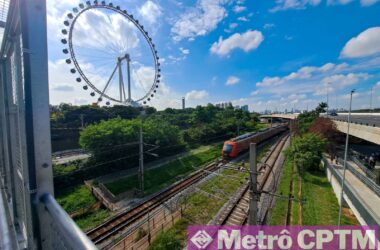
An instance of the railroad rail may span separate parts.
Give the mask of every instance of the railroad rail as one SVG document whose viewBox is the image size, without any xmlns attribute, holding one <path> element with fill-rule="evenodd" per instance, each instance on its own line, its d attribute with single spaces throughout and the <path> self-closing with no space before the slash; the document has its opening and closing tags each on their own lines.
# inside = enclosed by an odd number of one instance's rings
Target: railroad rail
<svg viewBox="0 0 380 250">
<path fill-rule="evenodd" d="M 163 190 L 145 201 L 130 209 L 121 212 L 97 227 L 87 232 L 87 236 L 98 246 L 111 239 L 129 226 L 137 222 L 142 218 L 168 200 L 190 186 L 197 183 L 205 177 L 217 170 L 226 163 L 221 164 L 220 162 L 216 161 L 196 171 L 184 179 Z M 259 145 L 265 143 L 265 141 L 259 144 Z"/>
<path fill-rule="evenodd" d="M 178 193 L 185 188 L 201 180 L 205 175 L 204 170 L 212 172 L 219 168 L 219 162 L 213 162 L 204 168 L 197 171 L 175 185 L 172 186 L 155 195 L 146 201 L 129 210 L 120 213 L 112 218 L 101 225 L 87 232 L 88 237 L 96 244 L 99 244 L 106 240 L 129 225 L 135 222 L 142 217 L 159 206 L 171 197 Z"/>
<path fill-rule="evenodd" d="M 225 208 L 225 212 L 222 213 L 216 222 L 217 225 L 244 225 L 247 221 L 247 217 L 249 209 L 249 201 L 250 197 L 249 192 L 249 181 L 241 187 L 237 193 L 237 197 L 234 202 L 229 205 Z M 264 174 L 258 176 L 258 182 L 259 186 L 257 190 L 262 191 L 282 150 L 289 135 L 285 135 L 275 144 L 269 154 L 265 157 L 264 164 L 259 168 L 258 172 L 261 172 L 265 170 Z M 265 166 L 271 166 L 268 168 Z"/>
</svg>

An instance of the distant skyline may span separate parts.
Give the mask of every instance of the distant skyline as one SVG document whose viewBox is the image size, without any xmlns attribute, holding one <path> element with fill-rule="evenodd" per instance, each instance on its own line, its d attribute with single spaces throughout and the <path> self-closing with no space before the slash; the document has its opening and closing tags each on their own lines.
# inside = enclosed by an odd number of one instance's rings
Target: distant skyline
<svg viewBox="0 0 380 250">
<path fill-rule="evenodd" d="M 149 105 L 161 110 L 167 107 L 182 108 L 182 97 L 186 97 L 186 106 L 191 107 L 212 103 L 232 102 L 233 105 L 248 105 L 251 111 L 304 109 L 313 108 L 320 102 L 326 101 L 328 91 L 330 108 L 348 108 L 349 91 L 355 87 L 353 105 L 354 109 L 369 108 L 372 86 L 373 106 L 380 108 L 380 0 L 259 0 L 255 1 L 243 0 L 199 0 L 181 1 L 177 0 L 147 1 L 136 0 L 120 1 L 111 1 L 132 13 L 152 36 L 161 59 L 162 82 L 157 95 Z M 48 26 L 50 101 L 54 105 L 63 102 L 77 105 L 90 104 L 96 100 L 76 82 L 65 62 L 66 56 L 62 53 L 61 32 L 66 13 L 81 2 L 73 0 L 47 0 Z M 149 68 L 141 66 L 133 77 L 142 78 L 149 74 Z M 90 42 L 101 43 L 101 37 L 84 37 Z M 82 24 L 85 27 L 100 26 L 94 21 Z M 130 39 L 138 46 L 142 41 L 132 35 Z M 87 66 L 99 73 L 96 62 Z M 108 77 L 99 74 L 98 78 Z"/>
</svg>

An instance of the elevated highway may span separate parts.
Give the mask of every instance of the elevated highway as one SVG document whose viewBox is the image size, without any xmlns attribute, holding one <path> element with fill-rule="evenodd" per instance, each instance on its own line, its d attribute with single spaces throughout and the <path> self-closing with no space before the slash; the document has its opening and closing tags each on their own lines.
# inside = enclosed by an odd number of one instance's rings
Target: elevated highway
<svg viewBox="0 0 380 250">
<path fill-rule="evenodd" d="M 350 135 L 354 136 L 367 141 L 380 145 L 380 113 L 352 113 L 351 118 Z M 336 125 L 338 130 L 343 133 L 347 133 L 347 127 L 348 113 L 338 113 L 337 116 L 328 116 L 328 118 L 332 119 Z M 279 118 L 293 120 L 297 119 L 299 114 L 273 114 L 269 115 L 264 115 L 260 118 Z M 326 114 L 321 114 L 321 116 L 326 116 Z"/>
</svg>

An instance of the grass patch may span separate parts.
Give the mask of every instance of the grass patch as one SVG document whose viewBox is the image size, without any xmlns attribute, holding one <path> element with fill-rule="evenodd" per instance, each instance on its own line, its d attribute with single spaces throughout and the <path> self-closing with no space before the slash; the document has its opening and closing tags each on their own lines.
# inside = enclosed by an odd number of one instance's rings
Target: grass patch
<svg viewBox="0 0 380 250">
<path fill-rule="evenodd" d="M 335 194 L 323 170 L 316 172 L 306 172 L 302 178 L 302 197 L 298 197 L 299 185 L 299 179 L 300 177 L 296 171 L 292 177 L 292 161 L 287 159 L 285 163 L 279 187 L 278 193 L 282 193 L 282 195 L 287 196 L 290 191 L 290 182 L 293 177 L 294 184 L 294 196 L 299 199 L 306 199 L 306 201 L 303 205 L 302 210 L 302 225 L 336 225 L 339 211 L 339 204 Z M 269 225 L 285 225 L 286 221 L 287 205 L 287 199 L 277 199 L 273 211 Z M 297 202 L 292 202 L 291 220 L 292 224 L 296 225 L 300 223 L 299 218 L 299 208 L 300 204 Z M 342 225 L 359 225 L 359 222 L 354 218 L 343 214 L 342 219 Z"/>
<path fill-rule="evenodd" d="M 75 219 L 75 221 L 80 228 L 84 231 L 86 231 L 99 225 L 107 219 L 111 214 L 109 210 L 102 208 L 100 208 L 85 214 Z"/>
<path fill-rule="evenodd" d="M 79 168 L 75 165 L 70 165 L 66 166 L 62 165 L 53 165 L 53 172 L 54 176 L 62 175 L 67 174 L 68 174 L 77 170 Z"/>
<path fill-rule="evenodd" d="M 297 168 L 293 166 L 293 172 L 292 177 L 293 189 L 292 194 L 296 199 L 300 200 L 303 198 L 300 195 L 300 185 L 301 185 L 300 181 L 300 177 L 298 173 Z M 291 224 L 293 225 L 297 225 L 302 222 L 298 220 L 301 218 L 299 218 L 300 214 L 299 215 L 301 205 L 299 202 L 295 201 L 296 202 L 292 202 L 291 215 Z"/>
<path fill-rule="evenodd" d="M 288 201 L 287 199 L 283 199 L 277 198 L 276 201 L 274 208 L 272 210 L 271 219 L 269 224 L 272 225 L 285 225 L 286 223 L 287 209 L 288 205 Z M 288 196 L 290 189 L 290 185 L 292 178 L 292 171 L 293 165 L 290 161 L 286 160 L 284 164 L 283 171 L 277 192 L 283 195 L 284 196 Z"/>
<path fill-rule="evenodd" d="M 199 224 L 204 224 L 208 223 L 219 210 L 229 199 L 246 180 L 248 174 L 244 172 L 239 172 L 232 170 L 224 170 L 223 172 L 224 176 L 218 176 L 204 184 L 199 187 L 200 191 L 188 196 L 184 202 L 185 204 L 185 208 L 183 211 L 185 217 L 190 219 L 193 222 Z"/>
<path fill-rule="evenodd" d="M 161 189 L 164 188 L 173 183 L 181 176 L 186 175 L 194 170 L 194 168 L 198 168 L 202 165 L 220 156 L 221 145 L 209 147 L 209 150 L 196 153 L 190 155 L 174 161 L 167 164 L 161 167 L 154 169 L 149 170 L 145 172 L 144 177 L 145 194 L 150 194 L 156 192 Z M 124 192 L 138 187 L 138 180 L 137 175 L 133 175 L 110 183 L 105 184 L 108 189 L 114 194 L 117 195 Z"/>
<path fill-rule="evenodd" d="M 69 174 L 78 170 L 84 167 L 87 160 L 76 160 L 71 162 L 69 163 L 71 164 L 53 164 L 53 175 L 56 176 L 64 175 Z"/>
<path fill-rule="evenodd" d="M 187 237 L 186 231 L 187 227 L 189 224 L 188 220 L 184 219 L 181 219 L 175 223 L 173 227 L 168 230 L 164 232 L 160 233 L 150 246 L 148 250 L 168 250 L 166 249 L 175 250 L 179 250 L 184 248 L 186 240 L 186 235 Z"/>
<path fill-rule="evenodd" d="M 320 171 L 321 172 L 306 172 L 303 178 L 303 195 L 307 200 L 303 207 L 303 225 L 336 225 L 338 217 L 339 211 L 339 204 L 334 192 L 324 172 Z M 359 225 L 359 222 L 354 218 L 350 218 L 343 214 L 342 219 L 342 225 Z"/>
<path fill-rule="evenodd" d="M 176 223 L 172 228 L 160 234 L 153 242 L 150 248 L 155 250 L 162 249 L 183 249 L 186 239 L 186 230 L 188 225 L 193 224 L 206 224 L 213 218 L 222 207 L 246 180 L 248 177 L 248 173 L 235 171 L 233 170 L 227 169 L 222 172 L 223 176 L 220 175 L 215 177 L 209 181 L 199 186 L 199 190 L 186 197 L 182 202 L 184 206 L 182 212 L 184 217 Z M 257 159 L 261 159 L 270 147 L 270 145 L 266 145 L 259 151 Z M 176 242 L 180 242 L 180 244 L 173 246 L 169 245 L 172 241 Z M 249 168 L 248 163 L 246 167 Z"/>
<path fill-rule="evenodd" d="M 60 194 L 56 195 L 56 199 L 58 203 L 62 206 L 67 213 L 71 213 L 81 208 L 90 206 L 96 202 L 96 199 L 88 188 L 84 185 L 79 185 L 69 189 L 63 190 Z"/>
</svg>

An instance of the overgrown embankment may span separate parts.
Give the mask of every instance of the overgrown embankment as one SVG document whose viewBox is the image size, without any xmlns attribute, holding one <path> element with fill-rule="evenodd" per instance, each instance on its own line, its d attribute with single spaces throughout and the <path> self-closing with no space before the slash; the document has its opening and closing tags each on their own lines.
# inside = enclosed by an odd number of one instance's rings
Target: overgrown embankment
<svg viewBox="0 0 380 250">
<path fill-rule="evenodd" d="M 288 158 L 285 162 L 282 176 L 280 182 L 278 193 L 280 193 L 284 196 L 292 195 L 295 199 L 290 203 L 288 203 L 288 199 L 281 199 L 277 198 L 275 205 L 272 211 L 272 214 L 269 225 L 286 225 L 287 219 L 290 225 L 336 225 L 339 211 L 339 203 L 327 178 L 323 169 L 316 171 L 306 171 L 301 177 L 297 171 L 294 171 L 293 161 Z M 356 218 L 348 213 L 344 213 L 342 217 L 342 225 L 360 225 Z M 289 208 L 288 204 L 292 204 Z M 291 184 L 291 183 L 293 183 L 293 189 Z"/>
</svg>

